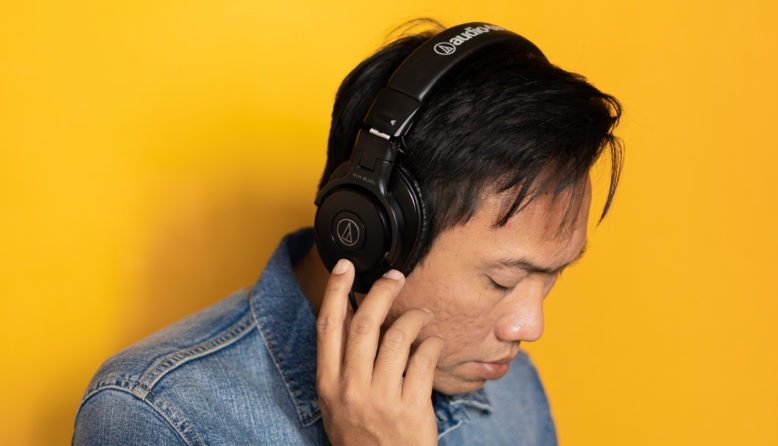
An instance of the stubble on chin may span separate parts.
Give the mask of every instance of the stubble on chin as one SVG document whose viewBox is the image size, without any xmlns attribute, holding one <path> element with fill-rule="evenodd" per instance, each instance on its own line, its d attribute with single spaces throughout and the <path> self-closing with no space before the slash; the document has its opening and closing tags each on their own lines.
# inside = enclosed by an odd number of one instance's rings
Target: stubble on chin
<svg viewBox="0 0 778 446">
<path fill-rule="evenodd" d="M 475 379 L 471 380 L 445 373 L 436 370 L 435 375 L 433 378 L 433 388 L 434 390 L 447 395 L 454 395 L 474 392 L 481 389 L 487 381 L 483 379 Z"/>
</svg>

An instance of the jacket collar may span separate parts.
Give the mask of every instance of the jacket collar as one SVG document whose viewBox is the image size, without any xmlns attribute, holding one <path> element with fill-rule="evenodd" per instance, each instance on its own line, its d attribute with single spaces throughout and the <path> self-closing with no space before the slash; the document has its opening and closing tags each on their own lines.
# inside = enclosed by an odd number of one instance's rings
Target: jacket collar
<svg viewBox="0 0 778 446">
<path fill-rule="evenodd" d="M 252 291 L 251 300 L 252 312 L 264 341 L 278 371 L 283 378 L 300 420 L 305 426 L 315 423 L 321 416 L 315 384 L 317 355 L 316 348 L 315 314 L 300 287 L 292 267 L 313 247 L 313 229 L 303 228 L 284 237 L 271 257 Z M 475 392 L 450 396 L 434 392 L 433 399 L 440 431 L 453 423 L 460 424 L 465 417 L 462 405 L 487 413 L 492 411 L 486 390 L 482 389 Z"/>
</svg>

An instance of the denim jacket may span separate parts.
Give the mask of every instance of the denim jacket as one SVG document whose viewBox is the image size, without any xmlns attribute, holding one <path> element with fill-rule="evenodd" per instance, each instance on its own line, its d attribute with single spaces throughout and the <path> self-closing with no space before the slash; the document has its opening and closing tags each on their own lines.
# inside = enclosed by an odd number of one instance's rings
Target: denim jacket
<svg viewBox="0 0 778 446">
<path fill-rule="evenodd" d="M 73 445 L 329 445 L 321 418 L 315 386 L 316 358 L 315 315 L 296 281 L 292 267 L 313 245 L 313 233 L 309 227 L 285 236 L 268 262 L 257 283 L 142 340 L 110 358 L 102 365 L 88 386 L 77 413 Z M 521 351 L 513 362 L 507 375 L 476 392 L 451 396 L 433 392 L 440 445 L 490 444 L 499 445 L 555 445 L 557 440 L 548 402 L 536 370 L 526 353 Z"/>
</svg>

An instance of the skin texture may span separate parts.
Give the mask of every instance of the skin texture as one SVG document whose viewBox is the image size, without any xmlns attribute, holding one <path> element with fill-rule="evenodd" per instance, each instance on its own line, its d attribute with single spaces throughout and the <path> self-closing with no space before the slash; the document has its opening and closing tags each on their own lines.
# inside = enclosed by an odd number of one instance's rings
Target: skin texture
<svg viewBox="0 0 778 446">
<path fill-rule="evenodd" d="M 562 268 L 577 259 L 584 249 L 591 192 L 587 178 L 581 205 L 573 222 L 560 234 L 559 228 L 570 201 L 570 193 L 559 195 L 554 201 L 550 194 L 540 196 L 511 218 L 505 226 L 494 228 L 493 223 L 497 220 L 504 196 L 491 195 L 468 223 L 444 230 L 435 241 L 425 261 L 414 269 L 396 299 L 387 319 L 387 324 L 409 308 L 425 307 L 433 313 L 434 319 L 420 331 L 419 339 L 438 333 L 445 338 L 445 346 L 435 371 L 434 388 L 442 393 L 451 394 L 471 392 L 479 389 L 486 383 L 479 363 L 509 362 L 518 353 L 520 341 L 532 342 L 540 338 L 543 332 L 543 301 L 553 286 Z M 532 271 L 524 268 L 500 266 L 499 259 L 524 259 L 553 272 Z M 490 284 L 490 278 L 509 290 L 494 289 Z"/>
<path fill-rule="evenodd" d="M 503 206 L 510 202 L 510 195 L 492 193 L 484 195 L 481 205 L 469 222 L 443 230 L 435 240 L 426 258 L 406 278 L 394 269 L 375 283 L 367 295 L 358 295 L 359 308 L 355 315 L 351 313 L 346 297 L 354 276 L 353 265 L 344 259 L 328 275 L 314 247 L 294 268 L 303 291 L 317 314 L 318 355 L 317 384 L 324 425 L 333 444 L 436 444 L 436 428 L 430 397 L 432 388 L 447 394 L 472 392 L 482 387 L 488 379 L 497 379 L 507 373 L 510 361 L 518 354 L 520 342 L 538 340 L 543 332 L 543 301 L 563 269 L 578 258 L 584 250 L 591 193 L 589 178 L 585 178 L 580 185 L 584 193 L 572 198 L 572 187 L 557 195 L 540 194 L 503 226 L 495 226 Z M 564 221 L 572 199 L 577 205 Z"/>
</svg>

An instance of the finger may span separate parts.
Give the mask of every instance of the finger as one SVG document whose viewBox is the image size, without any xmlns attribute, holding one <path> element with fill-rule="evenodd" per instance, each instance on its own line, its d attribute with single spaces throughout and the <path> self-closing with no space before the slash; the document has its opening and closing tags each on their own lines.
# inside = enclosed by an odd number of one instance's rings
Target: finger
<svg viewBox="0 0 778 446">
<path fill-rule="evenodd" d="M 402 396 L 404 400 L 422 403 L 429 400 L 431 395 L 434 375 L 437 363 L 444 345 L 443 339 L 438 336 L 430 336 L 421 342 L 410 359 L 403 383 Z"/>
<path fill-rule="evenodd" d="M 402 375 L 407 364 L 411 345 L 417 337 L 421 328 L 427 324 L 432 318 L 432 314 L 427 309 L 411 309 L 400 316 L 384 333 L 376 360 L 373 375 L 373 386 L 384 390 L 386 395 L 400 395 L 402 390 Z"/>
<path fill-rule="evenodd" d="M 327 284 L 317 319 L 317 379 L 330 380 L 340 376 L 344 342 L 345 330 L 344 324 L 346 319 L 348 296 L 354 277 L 354 267 L 347 259 L 341 259 L 334 267 Z"/>
<path fill-rule="evenodd" d="M 395 297 L 404 284 L 404 277 L 399 271 L 391 270 L 375 282 L 355 313 L 352 317 L 345 349 L 343 377 L 347 380 L 354 380 L 359 383 L 368 384 L 372 381 L 372 372 L 377 350 L 377 345 L 381 326 Z"/>
</svg>

